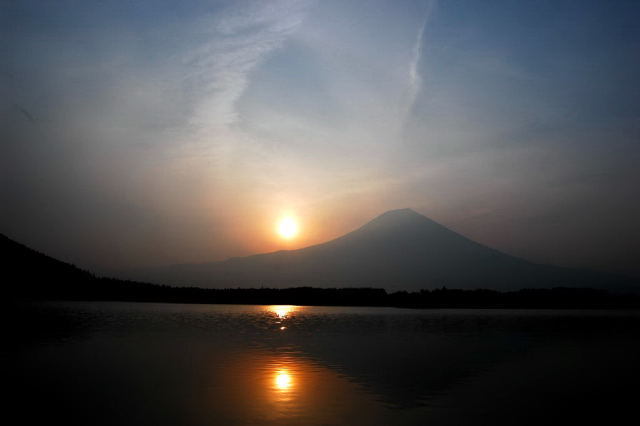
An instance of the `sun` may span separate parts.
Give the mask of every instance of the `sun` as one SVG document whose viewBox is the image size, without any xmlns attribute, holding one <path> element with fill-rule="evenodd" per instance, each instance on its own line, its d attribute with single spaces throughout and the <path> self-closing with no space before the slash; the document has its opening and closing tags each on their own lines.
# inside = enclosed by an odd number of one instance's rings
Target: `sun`
<svg viewBox="0 0 640 426">
<path fill-rule="evenodd" d="M 282 238 L 287 239 L 291 239 L 295 237 L 298 233 L 298 225 L 295 219 L 289 216 L 281 219 L 278 223 L 277 228 L 277 232 Z"/>
</svg>

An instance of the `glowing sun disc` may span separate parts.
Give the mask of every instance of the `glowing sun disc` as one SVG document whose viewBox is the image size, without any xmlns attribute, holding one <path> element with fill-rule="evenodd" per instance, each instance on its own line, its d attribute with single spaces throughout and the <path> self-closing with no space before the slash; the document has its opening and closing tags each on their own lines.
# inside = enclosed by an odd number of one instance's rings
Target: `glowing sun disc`
<svg viewBox="0 0 640 426">
<path fill-rule="evenodd" d="M 298 226 L 296 222 L 293 218 L 289 217 L 285 217 L 279 221 L 277 229 L 278 234 L 283 238 L 290 239 L 296 236 L 298 232 Z"/>
</svg>

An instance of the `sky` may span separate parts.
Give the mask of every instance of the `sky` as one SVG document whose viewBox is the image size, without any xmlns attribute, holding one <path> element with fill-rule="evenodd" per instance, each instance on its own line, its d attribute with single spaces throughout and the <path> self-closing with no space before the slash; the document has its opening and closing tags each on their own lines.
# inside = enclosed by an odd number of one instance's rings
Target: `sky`
<svg viewBox="0 0 640 426">
<path fill-rule="evenodd" d="M 4 0 L 0 5 L 0 232 L 45 253 L 95 271 L 214 260 L 319 243 L 347 233 L 387 210 L 409 207 L 478 242 L 536 262 L 604 270 L 640 276 L 640 9 L 638 1 L 500 1 L 422 0 L 418 1 L 282 0 L 186 1 Z M 277 221 L 284 216 L 295 217 L 301 230 L 296 239 L 282 240 L 275 231 Z"/>
</svg>

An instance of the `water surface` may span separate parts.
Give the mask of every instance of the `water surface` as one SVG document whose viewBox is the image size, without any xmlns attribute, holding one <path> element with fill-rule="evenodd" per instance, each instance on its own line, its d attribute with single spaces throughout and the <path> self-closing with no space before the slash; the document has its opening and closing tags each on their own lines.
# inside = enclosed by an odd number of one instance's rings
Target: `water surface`
<svg viewBox="0 0 640 426">
<path fill-rule="evenodd" d="M 9 393 L 7 418 L 18 414 L 22 424 L 51 423 L 105 425 L 241 425 L 245 424 L 364 425 L 445 425 L 573 423 L 591 421 L 616 422 L 633 413 L 640 373 L 640 316 L 637 312 L 556 310 L 422 310 L 332 307 L 63 302 L 24 305 L 5 312 L 4 324 L 6 348 L 3 352 L 3 376 Z"/>
</svg>

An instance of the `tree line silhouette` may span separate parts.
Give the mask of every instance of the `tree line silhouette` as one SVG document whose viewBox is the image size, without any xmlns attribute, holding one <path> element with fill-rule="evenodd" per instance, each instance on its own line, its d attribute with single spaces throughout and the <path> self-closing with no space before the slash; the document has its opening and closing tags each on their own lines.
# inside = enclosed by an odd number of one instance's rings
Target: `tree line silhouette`
<svg viewBox="0 0 640 426">
<path fill-rule="evenodd" d="M 296 287 L 282 289 L 272 288 L 241 288 L 209 289 L 194 287 L 176 287 L 90 276 L 85 280 L 61 282 L 56 285 L 27 285 L 16 295 L 20 298 L 42 300 L 76 300 L 224 304 L 280 304 L 303 305 L 402 307 L 411 308 L 640 308 L 640 296 L 632 294 L 616 294 L 601 290 L 586 288 L 523 289 L 518 291 L 504 292 L 486 289 L 464 290 L 443 288 L 413 292 L 401 291 L 391 292 L 378 288 L 330 288 Z"/>
<path fill-rule="evenodd" d="M 282 289 L 274 288 L 237 288 L 211 289 L 195 287 L 176 287 L 95 276 L 70 264 L 59 261 L 40 253 L 0 235 L 0 244 L 6 260 L 4 274 L 10 278 L 5 281 L 4 292 L 10 299 L 116 301 L 188 303 L 247 304 L 279 304 L 345 306 L 379 306 L 417 308 L 640 308 L 640 295 L 612 293 L 604 290 L 587 288 L 573 288 L 527 289 L 503 292 L 486 289 L 463 290 L 442 288 L 412 292 L 402 291 L 389 292 L 380 288 L 318 288 L 302 286 Z"/>
</svg>

